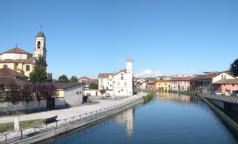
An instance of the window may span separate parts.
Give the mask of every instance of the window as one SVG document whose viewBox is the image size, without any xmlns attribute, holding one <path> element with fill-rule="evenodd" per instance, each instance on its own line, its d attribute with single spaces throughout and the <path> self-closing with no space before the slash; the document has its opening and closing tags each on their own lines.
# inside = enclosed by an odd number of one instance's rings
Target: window
<svg viewBox="0 0 238 144">
<path fill-rule="evenodd" d="M 124 84 L 125 88 L 127 86 L 127 82 L 125 82 Z"/>
<path fill-rule="evenodd" d="M 26 71 L 30 71 L 30 65 L 26 65 Z"/>
<path fill-rule="evenodd" d="M 121 74 L 121 80 L 125 79 L 124 78 L 123 74 Z"/>
<path fill-rule="evenodd" d="M 41 42 L 39 40 L 37 43 L 37 48 L 40 49 L 41 47 Z"/>
</svg>

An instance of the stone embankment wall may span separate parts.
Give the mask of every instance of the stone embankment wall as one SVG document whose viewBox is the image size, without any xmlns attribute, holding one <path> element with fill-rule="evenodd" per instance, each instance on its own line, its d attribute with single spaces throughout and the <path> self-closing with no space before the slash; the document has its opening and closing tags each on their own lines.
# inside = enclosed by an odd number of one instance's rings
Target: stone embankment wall
<svg viewBox="0 0 238 144">
<path fill-rule="evenodd" d="M 46 110 L 47 106 L 46 104 L 46 100 L 36 101 L 38 100 L 33 100 L 29 102 L 28 101 L 28 105 L 27 102 L 23 101 L 18 102 L 14 104 L 10 102 L 0 102 L 0 116 L 1 116 L 18 112 L 33 112 Z M 55 100 L 55 104 L 56 108 L 62 108 L 66 106 L 66 104 L 64 100 L 64 98 L 56 98 Z"/>
</svg>

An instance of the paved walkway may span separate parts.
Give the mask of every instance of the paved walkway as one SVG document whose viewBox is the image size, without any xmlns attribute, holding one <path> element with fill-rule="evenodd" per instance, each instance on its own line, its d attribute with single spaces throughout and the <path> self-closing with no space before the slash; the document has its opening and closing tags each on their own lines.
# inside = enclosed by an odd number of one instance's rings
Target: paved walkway
<svg viewBox="0 0 238 144">
<path fill-rule="evenodd" d="M 64 109 L 59 110 L 55 110 L 43 112 L 36 113 L 23 115 L 19 116 L 20 120 L 20 121 L 31 120 L 40 119 L 44 119 L 55 116 L 59 116 L 58 117 L 57 119 L 59 120 L 63 119 L 68 118 L 86 113 L 98 110 L 98 109 L 105 108 L 119 104 L 135 99 L 136 99 L 145 95 L 145 93 L 140 93 L 140 94 L 129 97 L 123 99 L 117 100 L 113 100 L 109 99 L 105 100 L 99 100 L 98 99 L 99 103 L 90 105 L 84 105 L 76 107 Z M 15 117 L 16 116 L 9 116 L 5 117 L 1 117 L 0 120 L 0 124 L 5 123 L 13 122 Z"/>
</svg>

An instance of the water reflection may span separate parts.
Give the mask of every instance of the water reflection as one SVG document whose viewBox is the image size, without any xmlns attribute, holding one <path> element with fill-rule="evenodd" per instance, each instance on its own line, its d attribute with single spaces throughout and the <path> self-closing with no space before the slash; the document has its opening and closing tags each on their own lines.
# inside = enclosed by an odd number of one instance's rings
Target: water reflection
<svg viewBox="0 0 238 144">
<path fill-rule="evenodd" d="M 158 93 L 156 94 L 157 96 L 157 100 L 166 100 L 171 101 L 171 100 L 179 103 L 186 104 L 192 104 L 197 103 L 195 104 L 202 103 L 200 98 L 196 96 L 190 96 L 182 94 L 176 93 Z"/>
<path fill-rule="evenodd" d="M 133 135 L 134 125 L 134 109 L 130 109 L 126 111 L 119 115 L 114 118 L 114 120 L 115 122 L 120 124 L 121 125 L 125 125 L 126 127 L 128 137 L 131 137 Z"/>
</svg>

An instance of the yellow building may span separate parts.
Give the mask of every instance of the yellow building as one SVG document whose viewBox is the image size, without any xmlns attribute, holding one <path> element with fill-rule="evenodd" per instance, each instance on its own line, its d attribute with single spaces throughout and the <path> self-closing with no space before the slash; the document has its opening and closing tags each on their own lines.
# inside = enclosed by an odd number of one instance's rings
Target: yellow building
<svg viewBox="0 0 238 144">
<path fill-rule="evenodd" d="M 22 49 L 17 46 L 16 47 L 6 51 L 2 53 L 0 53 L 0 69 L 6 67 L 7 67 L 11 69 L 28 77 L 30 76 L 30 74 L 33 70 L 35 62 L 38 58 L 42 57 L 46 58 L 46 42 L 45 37 L 43 32 L 39 32 L 36 37 L 35 39 L 35 43 L 34 56 L 33 54 Z"/>
<path fill-rule="evenodd" d="M 170 88 L 170 85 L 168 80 L 160 80 L 158 81 L 157 81 L 155 86 L 158 93 L 159 92 L 168 92 Z"/>
</svg>

